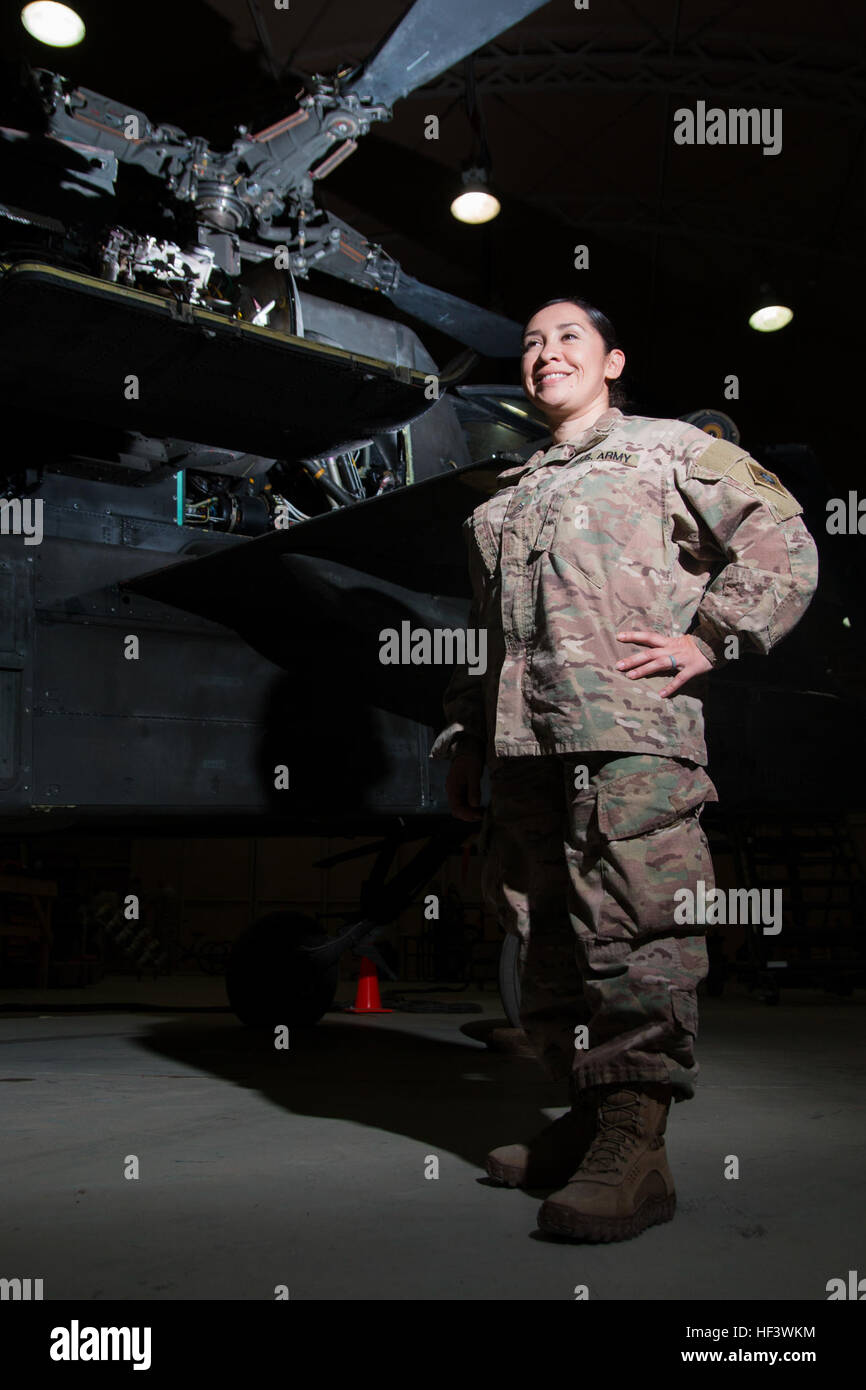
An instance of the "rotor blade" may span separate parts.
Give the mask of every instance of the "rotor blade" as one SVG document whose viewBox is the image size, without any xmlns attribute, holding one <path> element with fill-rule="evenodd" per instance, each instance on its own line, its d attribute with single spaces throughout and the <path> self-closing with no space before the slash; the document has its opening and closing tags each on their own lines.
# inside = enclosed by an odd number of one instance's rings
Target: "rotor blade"
<svg viewBox="0 0 866 1390">
<path fill-rule="evenodd" d="M 347 90 L 378 104 L 390 105 L 454 65 L 543 5 L 547 0 L 475 0 L 469 5 L 466 0 L 417 0 L 368 61 L 358 79 L 348 85 Z"/>
<path fill-rule="evenodd" d="M 396 287 L 392 289 L 383 288 L 383 292 L 398 308 L 461 342 L 485 356 L 494 357 L 518 357 L 521 351 L 522 331 L 518 323 L 449 294 L 431 287 L 401 272 Z"/>
<path fill-rule="evenodd" d="M 314 270 L 382 293 L 404 312 L 452 337 L 480 354 L 491 357 L 516 357 L 520 355 L 522 344 L 522 329 L 516 322 L 426 284 L 405 273 L 390 256 L 382 256 L 380 247 L 375 248 L 349 224 L 331 213 L 327 213 L 327 228 L 339 230 L 339 241 L 328 238 L 328 249 L 313 262 Z"/>
</svg>

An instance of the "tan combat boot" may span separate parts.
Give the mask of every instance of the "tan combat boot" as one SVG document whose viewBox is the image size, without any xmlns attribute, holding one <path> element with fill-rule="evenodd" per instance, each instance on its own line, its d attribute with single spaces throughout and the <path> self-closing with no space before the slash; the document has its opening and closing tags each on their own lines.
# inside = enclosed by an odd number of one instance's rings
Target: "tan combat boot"
<svg viewBox="0 0 866 1390">
<path fill-rule="evenodd" d="M 645 1083 L 617 1083 L 586 1089 L 594 1094 L 597 1113 L 595 1136 L 580 1165 L 563 1189 L 551 1195 L 542 1205 L 538 1217 L 539 1228 L 547 1233 L 593 1241 L 612 1241 L 632 1238 L 653 1224 L 673 1219 L 676 1197 L 663 1139 L 672 1092 L 668 1085 Z"/>
<path fill-rule="evenodd" d="M 489 1176 L 509 1187 L 555 1187 L 567 1181 L 587 1151 L 595 1132 L 595 1105 L 586 1101 L 587 1092 L 580 1093 L 571 1087 L 572 1103 L 569 1111 L 544 1129 L 526 1144 L 514 1144 L 497 1148 L 487 1155 L 486 1168 Z"/>
</svg>

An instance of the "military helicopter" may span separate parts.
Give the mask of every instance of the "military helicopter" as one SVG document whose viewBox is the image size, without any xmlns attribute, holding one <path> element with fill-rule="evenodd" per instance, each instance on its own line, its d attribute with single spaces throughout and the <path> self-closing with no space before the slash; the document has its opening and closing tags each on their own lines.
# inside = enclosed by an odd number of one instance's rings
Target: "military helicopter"
<svg viewBox="0 0 866 1390">
<path fill-rule="evenodd" d="M 427 760 L 448 668 L 382 667 L 377 633 L 400 622 L 458 630 L 465 623 L 468 595 L 460 527 L 488 474 L 473 462 L 530 450 L 546 430 L 514 388 L 460 385 L 477 356 L 515 356 L 520 326 L 412 278 L 380 248 L 316 204 L 317 185 L 399 99 L 540 6 L 532 0 L 462 5 L 418 0 L 364 64 L 307 80 L 294 111 L 255 134 L 241 125 L 229 152 L 46 70 L 27 70 L 15 108 L 17 124 L 0 127 L 5 192 L 0 207 L 0 354 L 9 413 L 27 447 L 4 469 L 0 578 L 6 743 L 0 788 L 3 826 L 11 833 L 113 825 L 245 833 L 386 834 L 350 854 L 376 854 L 360 911 L 337 937 L 327 937 L 312 920 L 281 912 L 248 929 L 228 966 L 229 997 L 244 1022 L 315 1021 L 332 1000 L 338 955 L 349 946 L 377 959 L 374 936 L 419 890 L 467 833 L 448 818 L 442 769 Z M 398 322 L 307 292 L 311 269 L 366 288 L 455 340 L 457 356 L 441 370 L 415 332 Z M 400 844 L 421 842 L 411 862 L 386 879 Z M 274 767 L 286 767 L 288 786 L 275 789 Z"/>
</svg>

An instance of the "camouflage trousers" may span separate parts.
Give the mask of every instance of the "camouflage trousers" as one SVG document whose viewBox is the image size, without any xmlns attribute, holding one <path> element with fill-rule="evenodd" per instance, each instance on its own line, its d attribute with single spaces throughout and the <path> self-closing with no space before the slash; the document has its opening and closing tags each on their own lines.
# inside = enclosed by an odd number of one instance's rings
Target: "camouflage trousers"
<svg viewBox="0 0 866 1390">
<path fill-rule="evenodd" d="M 599 753 L 497 758 L 491 767 L 491 796 L 481 833 L 483 891 L 501 926 L 520 939 L 521 1021 L 531 1045 L 547 1074 L 556 1080 L 568 1076 L 577 1089 L 612 1082 L 635 1081 L 671 1083 L 674 1100 L 692 1098 L 699 1069 L 693 1050 L 698 1028 L 696 986 L 708 971 L 704 931 L 673 925 L 676 889 L 714 885 L 712 860 L 699 819 L 704 801 L 719 799 L 708 774 L 694 763 L 658 756 Z"/>
</svg>

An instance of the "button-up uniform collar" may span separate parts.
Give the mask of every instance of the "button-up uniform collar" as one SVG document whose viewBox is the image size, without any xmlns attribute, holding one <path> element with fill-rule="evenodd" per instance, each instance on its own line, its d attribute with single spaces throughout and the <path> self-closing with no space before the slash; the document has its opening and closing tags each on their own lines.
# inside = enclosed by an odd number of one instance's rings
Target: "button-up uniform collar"
<svg viewBox="0 0 866 1390">
<path fill-rule="evenodd" d="M 526 466 L 533 469 L 542 464 L 546 465 L 557 462 L 568 462 L 608 436 L 624 417 L 619 408 L 611 407 L 600 415 L 591 426 L 566 441 L 538 451 L 530 457 Z"/>
</svg>

